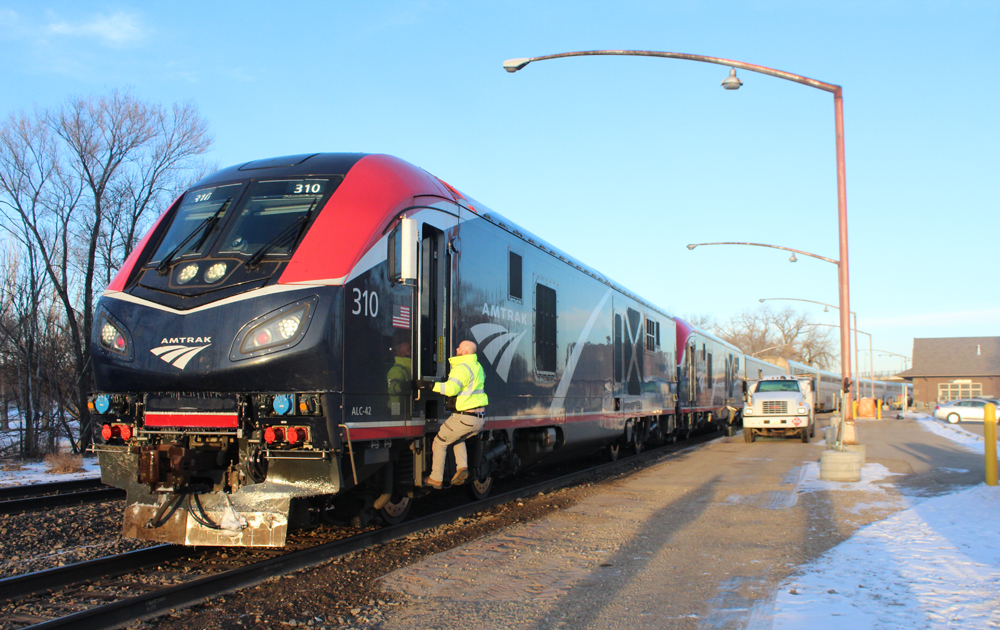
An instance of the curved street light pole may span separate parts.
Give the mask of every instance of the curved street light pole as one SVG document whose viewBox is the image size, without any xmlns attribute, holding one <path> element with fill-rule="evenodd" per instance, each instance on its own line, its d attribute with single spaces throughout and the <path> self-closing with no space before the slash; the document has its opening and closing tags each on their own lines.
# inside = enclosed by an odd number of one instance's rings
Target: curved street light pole
<svg viewBox="0 0 1000 630">
<path fill-rule="evenodd" d="M 631 50 L 596 50 L 563 53 L 536 57 L 510 59 L 503 63 L 504 70 L 511 73 L 519 71 L 532 62 L 576 56 L 638 56 L 668 58 L 716 64 L 731 67 L 730 75 L 721 84 L 728 90 L 738 89 L 743 83 L 735 76 L 737 68 L 775 77 L 832 93 L 834 98 L 839 240 L 839 293 L 841 337 L 841 362 L 843 378 L 851 378 L 850 360 L 849 309 L 849 279 L 845 157 L 843 111 L 843 91 L 841 86 L 820 81 L 780 70 L 728 59 L 683 53 Z M 844 442 L 850 444 L 856 442 L 851 405 L 847 404 L 844 417 L 847 422 L 845 429 Z M 851 396 L 849 391 L 845 396 L 847 403 L 851 401 Z"/>
<path fill-rule="evenodd" d="M 712 242 L 710 243 L 687 244 L 687 249 L 692 250 L 700 246 L 723 245 L 734 245 L 751 246 L 771 248 L 793 252 L 793 256 L 788 260 L 791 262 L 798 262 L 794 257 L 795 253 L 811 257 L 831 263 L 839 266 L 839 261 L 829 258 L 800 250 L 782 246 L 748 242 Z"/>
<path fill-rule="evenodd" d="M 791 344 L 784 343 L 786 344 L 781 344 L 765 348 L 765 349 L 755 352 L 749 356 L 755 357 L 764 352 L 774 349 L 788 346 Z"/>
<path fill-rule="evenodd" d="M 856 312 L 851 311 L 850 313 L 853 318 L 854 328 L 855 333 L 854 340 L 855 372 L 860 374 L 860 366 L 858 353 L 859 349 L 857 337 L 857 325 Z M 822 305 L 829 308 L 839 309 L 839 307 L 826 303 L 810 300 L 795 298 L 761 298 L 759 302 L 784 300 L 785 301 L 799 301 Z M 870 385 L 873 394 L 873 382 Z"/>
</svg>

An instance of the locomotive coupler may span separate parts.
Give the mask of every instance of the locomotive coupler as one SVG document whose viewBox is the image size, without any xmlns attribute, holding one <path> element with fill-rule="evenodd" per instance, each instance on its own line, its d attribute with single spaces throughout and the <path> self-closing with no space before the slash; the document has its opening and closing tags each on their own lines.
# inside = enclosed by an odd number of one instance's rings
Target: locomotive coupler
<svg viewBox="0 0 1000 630">
<path fill-rule="evenodd" d="M 175 444 L 160 444 L 139 446 L 138 475 L 139 483 L 147 485 L 152 493 L 172 492 L 181 494 L 211 491 L 215 485 L 215 480 L 211 478 L 211 471 L 217 466 L 217 453 L 213 451 L 196 450 Z"/>
</svg>

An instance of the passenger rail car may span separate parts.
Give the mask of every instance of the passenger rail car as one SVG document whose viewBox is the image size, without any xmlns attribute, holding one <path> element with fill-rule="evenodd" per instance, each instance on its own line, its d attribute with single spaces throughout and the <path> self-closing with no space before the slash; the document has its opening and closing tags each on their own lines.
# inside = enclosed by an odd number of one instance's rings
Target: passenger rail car
<svg viewBox="0 0 1000 630">
<path fill-rule="evenodd" d="M 611 445 L 612 449 L 676 432 L 678 359 L 674 318 L 422 170 L 389 155 L 311 154 L 256 161 L 225 169 L 198 182 L 173 203 L 136 248 L 100 299 L 90 346 L 97 388 L 88 405 L 103 428 L 99 454 L 104 482 L 127 490 L 123 532 L 133 538 L 192 545 L 281 546 L 290 525 L 323 516 L 339 521 L 402 520 L 429 467 L 430 441 L 448 414 L 444 397 L 411 387 L 414 380 L 446 380 L 448 358 L 462 339 L 476 341 L 490 401 L 484 433 L 470 441 L 470 488 L 475 497 L 487 494 L 493 479 L 529 465 Z M 684 408 L 684 414 L 728 404 L 739 364 L 728 346 L 715 355 L 725 378 L 706 371 L 715 385 L 727 395 Z"/>
<path fill-rule="evenodd" d="M 678 409 L 677 416 L 681 430 L 686 434 L 695 429 L 705 427 L 720 428 L 732 436 L 740 420 L 744 397 L 743 374 L 740 367 L 745 358 L 739 348 L 708 333 L 694 328 L 682 319 L 676 318 L 678 369 Z"/>
</svg>

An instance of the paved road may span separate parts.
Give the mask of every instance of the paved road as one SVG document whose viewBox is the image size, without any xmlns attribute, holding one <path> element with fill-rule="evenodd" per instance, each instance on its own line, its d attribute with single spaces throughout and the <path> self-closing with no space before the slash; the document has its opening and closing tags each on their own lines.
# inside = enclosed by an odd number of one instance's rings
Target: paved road
<svg viewBox="0 0 1000 630">
<path fill-rule="evenodd" d="M 909 506 L 908 496 L 941 494 L 982 480 L 983 459 L 924 429 L 913 419 L 858 422 L 859 437 L 866 444 L 869 469 L 895 473 L 873 491 L 829 489 L 812 482 L 823 446 L 820 436 L 809 445 L 793 440 L 766 439 L 747 445 L 741 437 L 723 438 L 667 459 L 629 477 L 606 485 L 573 507 L 437 555 L 387 576 L 384 587 L 402 594 L 407 603 L 382 626 L 387 629 L 554 628 L 629 630 L 672 628 L 699 630 L 756 627 L 767 613 L 778 583 L 801 566 L 851 536 L 858 528 Z"/>
</svg>

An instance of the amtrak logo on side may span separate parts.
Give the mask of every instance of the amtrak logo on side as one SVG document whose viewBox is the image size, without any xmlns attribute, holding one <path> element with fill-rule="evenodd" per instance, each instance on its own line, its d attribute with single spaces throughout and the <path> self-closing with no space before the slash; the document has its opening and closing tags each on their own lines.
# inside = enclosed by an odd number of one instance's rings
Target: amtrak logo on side
<svg viewBox="0 0 1000 630">
<path fill-rule="evenodd" d="M 165 362 L 179 369 L 183 370 L 191 359 L 200 352 L 212 344 L 209 343 L 201 346 L 191 346 L 176 344 L 170 344 L 151 349 L 150 352 L 158 357 Z M 205 341 L 210 340 L 210 338 L 204 338 Z M 195 338 L 200 341 L 203 338 Z M 164 339 L 165 342 L 169 340 Z"/>
<path fill-rule="evenodd" d="M 503 381 L 507 381 L 511 363 L 515 355 L 518 344 L 527 331 L 519 332 L 509 332 L 507 328 L 498 324 L 485 323 L 474 326 L 470 329 L 478 344 L 482 345 L 485 340 L 496 337 L 481 350 L 489 362 L 493 364 L 497 374 Z"/>
</svg>

